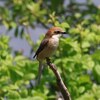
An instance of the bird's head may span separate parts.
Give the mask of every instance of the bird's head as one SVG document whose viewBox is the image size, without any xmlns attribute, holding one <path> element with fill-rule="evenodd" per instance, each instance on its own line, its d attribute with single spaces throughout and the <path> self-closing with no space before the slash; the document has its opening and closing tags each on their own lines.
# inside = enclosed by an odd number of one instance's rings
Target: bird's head
<svg viewBox="0 0 100 100">
<path fill-rule="evenodd" d="M 58 38 L 64 34 L 66 34 L 66 33 L 62 28 L 58 27 L 53 27 L 49 29 L 45 36 L 47 38 L 53 37 L 54 36 L 58 37 Z"/>
</svg>

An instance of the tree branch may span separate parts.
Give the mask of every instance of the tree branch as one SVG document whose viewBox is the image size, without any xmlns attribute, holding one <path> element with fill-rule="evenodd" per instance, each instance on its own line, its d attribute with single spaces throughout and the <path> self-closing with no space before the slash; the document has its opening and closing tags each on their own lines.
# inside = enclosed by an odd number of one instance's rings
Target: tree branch
<svg viewBox="0 0 100 100">
<path fill-rule="evenodd" d="M 52 70 L 56 77 L 56 81 L 59 88 L 63 96 L 64 100 L 71 100 L 70 93 L 69 94 L 68 90 L 65 85 L 60 75 L 60 74 L 56 68 L 54 64 L 51 63 L 49 58 L 46 58 L 47 63 L 49 66 L 51 70 Z"/>
</svg>

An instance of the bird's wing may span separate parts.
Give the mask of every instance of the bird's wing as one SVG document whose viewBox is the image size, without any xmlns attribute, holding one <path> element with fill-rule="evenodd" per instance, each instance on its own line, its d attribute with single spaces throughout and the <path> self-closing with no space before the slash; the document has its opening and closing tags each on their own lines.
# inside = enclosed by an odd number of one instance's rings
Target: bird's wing
<svg viewBox="0 0 100 100">
<path fill-rule="evenodd" d="M 44 39 L 41 43 L 34 56 L 32 57 L 34 58 L 46 47 L 49 41 L 47 40 L 49 39 Z"/>
</svg>

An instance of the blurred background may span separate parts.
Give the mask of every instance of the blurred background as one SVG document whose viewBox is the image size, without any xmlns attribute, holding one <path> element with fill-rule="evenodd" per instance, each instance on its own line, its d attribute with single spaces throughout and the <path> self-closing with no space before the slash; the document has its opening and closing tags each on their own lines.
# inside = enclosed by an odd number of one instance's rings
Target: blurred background
<svg viewBox="0 0 100 100">
<path fill-rule="evenodd" d="M 54 26 L 58 26 L 63 28 L 70 35 L 67 37 L 65 37 L 60 40 L 60 47 L 54 56 L 51 58 L 53 63 L 56 65 L 63 79 L 66 86 L 67 86 L 73 100 L 100 100 L 100 1 L 98 0 L 0 0 L 0 100 L 56 100 L 60 100 L 58 99 L 64 100 L 56 84 L 56 79 L 54 75 L 50 69 L 46 67 L 43 72 L 40 86 L 35 87 L 34 83 L 37 76 L 38 68 L 38 61 L 32 59 L 32 57 L 39 46 L 40 42 L 44 35 L 50 27 Z"/>
</svg>

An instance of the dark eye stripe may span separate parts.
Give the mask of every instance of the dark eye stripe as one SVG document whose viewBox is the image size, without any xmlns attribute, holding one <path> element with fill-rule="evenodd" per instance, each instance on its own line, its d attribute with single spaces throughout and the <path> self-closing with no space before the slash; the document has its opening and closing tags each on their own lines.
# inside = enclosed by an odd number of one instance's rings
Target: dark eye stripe
<svg viewBox="0 0 100 100">
<path fill-rule="evenodd" d="M 53 32 L 56 34 L 60 34 L 62 32 L 58 31 Z"/>
</svg>

